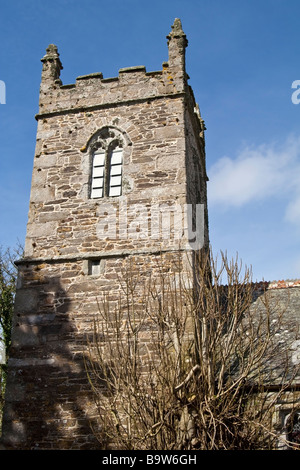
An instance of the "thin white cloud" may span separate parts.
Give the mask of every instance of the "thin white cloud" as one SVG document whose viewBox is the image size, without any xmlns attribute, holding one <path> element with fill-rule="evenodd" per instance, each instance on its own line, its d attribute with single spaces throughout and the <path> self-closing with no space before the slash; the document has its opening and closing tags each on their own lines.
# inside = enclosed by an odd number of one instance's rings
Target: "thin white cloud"
<svg viewBox="0 0 300 470">
<path fill-rule="evenodd" d="M 235 158 L 225 157 L 220 158 L 209 170 L 209 204 L 227 207 L 241 207 L 246 204 L 265 200 L 269 197 L 287 200 L 286 219 L 291 222 L 300 224 L 300 137 L 290 136 L 280 144 L 263 145 L 256 147 L 244 147 Z"/>
<path fill-rule="evenodd" d="M 287 221 L 298 224 L 300 225 L 300 194 L 297 195 L 299 196 L 297 196 L 289 202 L 287 207 L 285 217 Z"/>
</svg>

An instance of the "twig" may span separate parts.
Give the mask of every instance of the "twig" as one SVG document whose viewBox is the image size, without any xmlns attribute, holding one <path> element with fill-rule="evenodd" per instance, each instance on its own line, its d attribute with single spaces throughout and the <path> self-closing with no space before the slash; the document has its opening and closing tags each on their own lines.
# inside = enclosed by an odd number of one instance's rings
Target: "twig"
<svg viewBox="0 0 300 470">
<path fill-rule="evenodd" d="M 182 383 L 175 387 L 175 391 L 177 391 L 179 390 L 189 382 L 196 373 L 197 371 L 198 373 L 201 369 L 200 365 L 196 364 L 191 370 L 185 379 Z"/>
</svg>

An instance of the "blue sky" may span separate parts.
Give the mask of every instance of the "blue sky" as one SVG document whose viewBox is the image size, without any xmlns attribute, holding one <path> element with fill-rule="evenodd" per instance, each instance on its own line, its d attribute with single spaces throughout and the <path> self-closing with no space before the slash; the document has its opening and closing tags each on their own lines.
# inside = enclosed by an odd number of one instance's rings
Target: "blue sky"
<svg viewBox="0 0 300 470">
<path fill-rule="evenodd" d="M 147 71 L 159 70 L 168 58 L 166 37 L 175 18 L 180 17 L 189 42 L 187 50 L 187 72 L 207 128 L 206 134 L 210 235 L 213 251 L 226 250 L 231 257 L 238 253 L 245 264 L 252 265 L 254 280 L 300 279 L 300 105 L 292 103 L 292 82 L 300 79 L 299 28 L 300 0 L 175 0 L 115 0 L 111 2 L 100 0 L 0 0 L 0 79 L 6 84 L 6 104 L 0 104 L 0 246 L 13 246 L 25 238 L 36 131 L 35 115 L 38 111 L 38 97 L 41 73 L 41 59 L 49 43 L 57 44 L 64 68 L 61 77 L 64 84 L 74 83 L 77 76 L 101 71 L 105 78 L 117 76 L 119 68 L 145 64 Z"/>
</svg>

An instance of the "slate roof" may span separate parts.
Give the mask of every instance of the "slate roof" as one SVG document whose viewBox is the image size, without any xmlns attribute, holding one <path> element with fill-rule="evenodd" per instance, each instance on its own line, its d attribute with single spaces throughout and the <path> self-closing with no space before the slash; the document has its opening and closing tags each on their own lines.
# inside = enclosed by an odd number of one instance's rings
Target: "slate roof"
<svg viewBox="0 0 300 470">
<path fill-rule="evenodd" d="M 260 282 L 254 284 L 254 300 L 252 308 L 259 313 L 265 310 L 263 293 L 265 293 L 271 308 L 271 326 L 273 323 L 275 332 L 274 337 L 278 345 L 277 352 L 272 358 L 271 368 L 273 375 L 273 379 L 269 382 L 275 384 L 287 380 L 295 373 L 293 380 L 293 387 L 300 390 L 300 280 L 280 280 L 269 282 Z M 287 375 L 283 374 L 287 358 L 289 370 Z M 294 369 L 299 369 L 296 373 Z"/>
</svg>

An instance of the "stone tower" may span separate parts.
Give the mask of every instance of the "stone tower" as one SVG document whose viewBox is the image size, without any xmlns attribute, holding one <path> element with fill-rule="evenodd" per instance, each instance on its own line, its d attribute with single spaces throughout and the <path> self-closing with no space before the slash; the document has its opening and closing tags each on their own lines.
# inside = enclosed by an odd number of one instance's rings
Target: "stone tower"
<svg viewBox="0 0 300 470">
<path fill-rule="evenodd" d="M 179 251 L 194 250 L 208 245 L 204 127 L 185 69 L 185 50 L 188 43 L 179 19 L 175 20 L 168 38 L 169 57 L 160 71 L 147 72 L 144 65 L 120 69 L 118 77 L 104 79 L 102 73 L 79 76 L 74 84 L 63 85 L 60 76 L 62 66 L 56 45 L 49 45 L 43 58 L 36 143 L 24 259 L 18 262 L 19 273 L 15 307 L 13 335 L 10 357 L 2 441 L 7 448 L 25 449 L 76 448 L 98 448 L 90 428 L 90 392 L 83 363 L 85 336 L 90 331 L 97 306 L 96 298 L 102 292 L 119 293 L 118 275 L 124 260 L 132 258 L 139 269 L 153 270 L 158 255 L 168 264 Z"/>
</svg>

